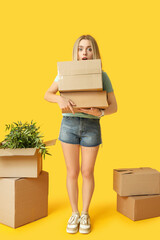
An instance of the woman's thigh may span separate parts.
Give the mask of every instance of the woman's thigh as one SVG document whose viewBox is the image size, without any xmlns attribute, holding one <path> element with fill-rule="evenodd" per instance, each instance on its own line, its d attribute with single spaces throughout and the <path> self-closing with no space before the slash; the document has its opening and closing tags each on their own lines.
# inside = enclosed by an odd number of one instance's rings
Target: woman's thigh
<svg viewBox="0 0 160 240">
<path fill-rule="evenodd" d="M 61 142 L 61 144 L 64 156 L 67 169 L 67 171 L 71 173 L 71 174 L 75 174 L 76 172 L 78 175 L 79 169 L 79 149 L 80 145 L 76 144 L 72 144 Z"/>
<path fill-rule="evenodd" d="M 81 169 L 82 175 L 86 175 L 86 176 L 91 174 L 92 173 L 93 173 L 96 160 L 97 154 L 98 154 L 99 146 L 100 145 L 93 147 L 87 147 L 81 146 L 81 159 L 82 157 L 81 162 L 82 160 L 81 165 Z"/>
</svg>

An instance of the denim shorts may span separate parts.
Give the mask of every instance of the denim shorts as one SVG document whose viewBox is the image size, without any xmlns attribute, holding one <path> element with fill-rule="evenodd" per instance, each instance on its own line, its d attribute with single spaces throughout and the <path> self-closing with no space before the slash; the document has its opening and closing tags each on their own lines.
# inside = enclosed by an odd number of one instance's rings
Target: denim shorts
<svg viewBox="0 0 160 240">
<path fill-rule="evenodd" d="M 100 145 L 102 143 L 101 134 L 101 129 L 99 119 L 92 119 L 80 117 L 76 117 L 64 116 L 63 117 L 61 124 L 59 137 L 58 139 L 63 142 L 73 144 L 78 144 L 82 146 L 91 147 Z"/>
</svg>

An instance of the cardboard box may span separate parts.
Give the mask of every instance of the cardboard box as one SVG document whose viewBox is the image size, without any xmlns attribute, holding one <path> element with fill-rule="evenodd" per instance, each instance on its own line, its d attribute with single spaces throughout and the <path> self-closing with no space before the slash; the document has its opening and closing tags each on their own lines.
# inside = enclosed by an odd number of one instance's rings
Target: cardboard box
<svg viewBox="0 0 160 240">
<path fill-rule="evenodd" d="M 104 109 L 108 108 L 107 97 L 106 91 L 102 91 L 100 92 L 71 92 L 61 93 L 61 97 L 62 96 L 73 101 L 76 105 L 77 106 L 73 106 L 73 108 L 75 111 L 76 113 L 76 109 L 81 108 L 89 108 L 94 107 Z M 63 109 L 62 112 L 65 113 L 71 112 L 70 109 L 68 110 Z"/>
<path fill-rule="evenodd" d="M 48 215 L 48 193 L 49 177 L 48 172 L 42 171 L 38 178 L 0 178 L 0 223 L 4 224 L 13 228 L 15 228 L 44 217 Z"/>
<path fill-rule="evenodd" d="M 143 167 L 139 168 L 135 168 L 115 169 L 113 171 L 113 189 L 121 196 L 141 195 L 152 194 L 160 194 L 160 174 L 157 170 L 147 167 Z"/>
<path fill-rule="evenodd" d="M 119 196 L 117 193 L 117 211 L 121 213 L 129 218 L 134 221 L 139 220 L 156 217 L 160 216 L 160 195 L 156 195 L 140 196 L 135 196 L 125 197 Z"/>
<path fill-rule="evenodd" d="M 58 69 L 58 78 L 59 76 L 58 87 L 60 92 L 82 91 L 102 91 L 103 89 L 102 77 L 101 60 L 99 59 L 93 59 L 95 60 L 79 61 L 73 61 L 59 62 L 57 63 Z"/>
<path fill-rule="evenodd" d="M 39 150 L 35 148 L 24 148 L 18 149 L 0 149 L 0 177 L 24 177 L 37 178 L 41 172 L 42 170 L 42 157 L 40 153 L 38 153 Z M 53 140 L 45 142 L 46 146 L 50 146 L 55 144 L 56 140 L 56 139 Z"/>
</svg>

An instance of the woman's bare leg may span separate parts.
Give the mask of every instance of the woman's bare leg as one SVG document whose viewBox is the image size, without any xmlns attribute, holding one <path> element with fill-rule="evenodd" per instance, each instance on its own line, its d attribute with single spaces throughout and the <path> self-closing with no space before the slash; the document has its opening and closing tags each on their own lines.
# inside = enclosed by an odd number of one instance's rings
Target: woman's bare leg
<svg viewBox="0 0 160 240">
<path fill-rule="evenodd" d="M 82 158 L 81 169 L 83 180 L 82 192 L 83 206 L 83 212 L 88 212 L 89 207 L 90 203 L 93 193 L 95 184 L 94 183 L 94 167 L 97 155 L 99 148 L 99 146 L 93 147 L 83 147 L 82 145 L 81 150 L 81 154 Z"/>
<path fill-rule="evenodd" d="M 72 209 L 72 212 L 77 212 L 78 210 L 78 185 L 79 167 L 79 145 L 74 144 L 70 144 L 62 142 L 61 143 L 61 144 L 64 156 L 67 169 L 67 182 L 66 180 L 68 194 Z"/>
</svg>

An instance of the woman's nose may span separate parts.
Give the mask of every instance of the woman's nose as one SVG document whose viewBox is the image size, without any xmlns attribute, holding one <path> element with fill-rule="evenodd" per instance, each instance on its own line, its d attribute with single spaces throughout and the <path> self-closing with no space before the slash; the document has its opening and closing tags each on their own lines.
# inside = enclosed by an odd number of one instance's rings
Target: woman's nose
<svg viewBox="0 0 160 240">
<path fill-rule="evenodd" d="M 84 48 L 83 54 L 86 55 L 87 53 L 87 52 Z"/>
</svg>

